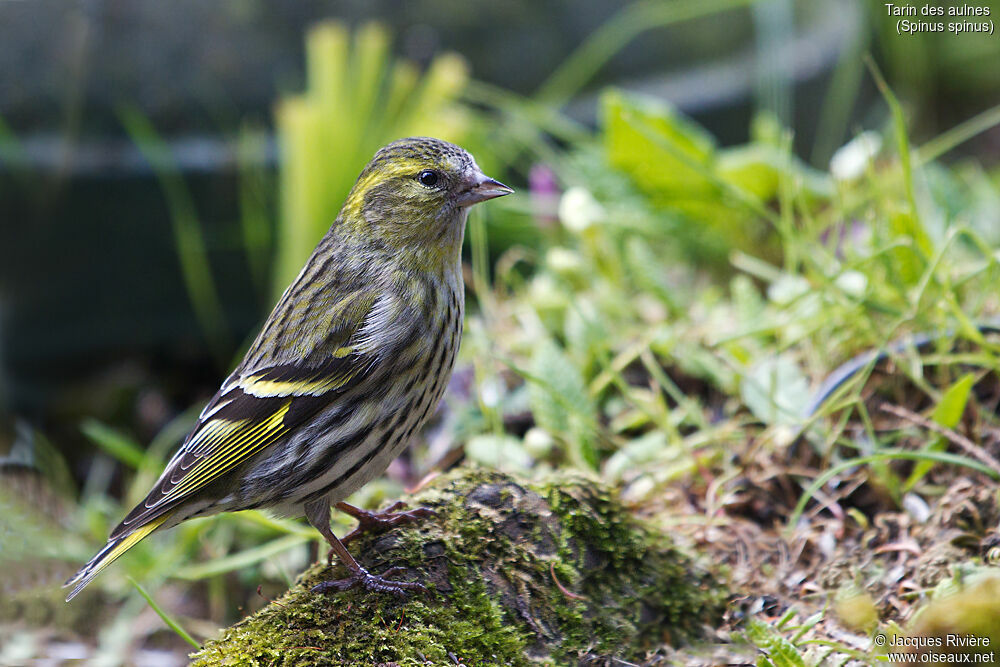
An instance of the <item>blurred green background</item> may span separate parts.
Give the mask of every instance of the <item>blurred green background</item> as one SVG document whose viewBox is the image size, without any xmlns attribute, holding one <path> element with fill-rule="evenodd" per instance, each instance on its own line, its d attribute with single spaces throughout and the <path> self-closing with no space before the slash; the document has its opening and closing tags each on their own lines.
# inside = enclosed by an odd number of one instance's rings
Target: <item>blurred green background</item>
<svg viewBox="0 0 1000 667">
<path fill-rule="evenodd" d="M 468 352 L 452 386 L 453 407 L 423 446 L 367 498 L 374 502 L 462 454 L 483 462 L 509 446 L 509 460 L 587 467 L 621 479 L 633 455 L 651 461 L 680 439 L 736 413 L 727 395 L 766 424 L 782 423 L 776 401 L 747 385 L 752 358 L 808 343 L 790 382 L 816 378 L 848 354 L 883 339 L 878 319 L 911 314 L 906 323 L 935 327 L 948 308 L 915 318 L 914 286 L 941 288 L 941 302 L 990 314 L 995 293 L 965 294 L 968 279 L 938 281 L 933 271 L 975 264 L 976 281 L 996 278 L 987 249 L 1000 246 L 996 185 L 1000 143 L 995 107 L 1000 101 L 1000 39 L 985 34 L 899 34 L 880 1 L 690 0 L 507 2 L 428 1 L 43 1 L 0 3 L 0 450 L 11 479 L 76 533 L 68 560 L 84 558 L 126 505 L 142 493 L 331 221 L 360 168 L 380 145 L 400 136 L 431 133 L 467 146 L 487 172 L 518 188 L 518 197 L 474 218 L 467 236 L 471 320 L 466 329 Z M 135 571 L 151 580 L 202 581 L 195 596 L 167 595 L 203 634 L 258 604 L 251 582 L 263 577 L 279 587 L 306 561 L 309 530 L 260 517 L 217 525 L 208 541 L 189 529 L 171 542 L 173 564 L 139 553 Z M 819 320 L 797 281 L 848 296 Z M 107 593 L 131 613 L 145 604 L 120 580 Z M 841 246 L 856 243 L 889 263 L 869 266 Z M 629 392 L 634 372 L 653 376 L 658 391 Z M 716 315 L 733 339 L 706 341 Z M 912 141 L 921 175 L 914 191 L 907 152 Z M 113 663 L 125 651 L 107 636 L 99 642 Z M 874 314 L 845 328 L 831 319 L 856 317 L 854 305 Z M 689 465 L 670 460 L 654 486 Z M 940 257 L 956 245 L 967 251 L 940 269 Z M 951 226 L 964 225 L 968 238 L 951 245 Z M 123 636 L 144 635 L 119 613 Z M 474 357 L 502 338 L 496 357 Z M 555 387 L 530 381 L 539 375 L 563 382 Z M 689 323 L 690 329 L 663 329 L 669 320 Z M 600 326 L 627 322 L 613 337 Z M 1000 2 L 980 2 L 997 18 Z M 766 312 L 766 299 L 790 311 Z M 244 563 L 260 569 L 233 574 Z"/>
<path fill-rule="evenodd" d="M 747 142 L 754 114 L 765 109 L 794 134 L 795 151 L 808 163 L 824 168 L 834 148 L 885 115 L 860 57 L 871 51 L 908 109 L 916 136 L 931 136 L 986 108 L 1000 97 L 997 40 L 974 35 L 917 35 L 900 39 L 879 2 L 662 3 L 555 2 L 463 3 L 430 0 L 402 3 L 305 2 L 290 4 L 241 0 L 221 3 L 87 2 L 4 3 L 0 8 L 5 47 L 0 55 L 0 190 L 2 198 L 2 390 L 7 410 L 43 424 L 68 417 L 61 410 L 104 415 L 133 402 L 116 379 L 110 396 L 92 391 L 94 379 L 116 373 L 158 376 L 167 404 L 189 399 L 192 379 L 212 386 L 318 238 L 356 173 L 380 142 L 421 127 L 455 138 L 474 133 L 483 137 L 482 161 L 509 163 L 516 184 L 526 183 L 528 163 L 493 145 L 502 132 L 471 125 L 433 106 L 460 99 L 489 104 L 488 93 L 466 90 L 467 79 L 500 87 L 542 102 L 566 103 L 567 116 L 587 126 L 597 122 L 597 92 L 610 83 L 666 100 L 705 126 L 722 145 Z M 311 174 L 327 192 L 315 228 L 291 233 L 287 206 L 310 207 L 293 193 L 281 201 L 275 169 L 280 151 L 275 133 L 283 118 L 302 111 L 294 102 L 278 103 L 307 85 L 304 33 L 326 16 L 340 18 L 346 28 L 376 18 L 385 29 L 364 77 L 371 88 L 321 102 L 312 121 L 336 129 L 321 145 L 318 126 L 299 125 L 288 137 L 331 155 L 317 157 L 326 172 Z M 381 78 L 399 75 L 385 59 L 395 54 L 418 70 L 440 62 L 442 53 L 452 54 L 451 90 L 431 93 L 427 109 L 394 110 L 403 117 L 383 122 L 361 117 L 388 101 L 372 98 Z M 989 154 L 999 140 L 990 133 L 961 149 Z M 80 409 L 80 386 L 88 401 L 107 401 Z M 444 116 L 420 126 L 439 110 Z"/>
</svg>

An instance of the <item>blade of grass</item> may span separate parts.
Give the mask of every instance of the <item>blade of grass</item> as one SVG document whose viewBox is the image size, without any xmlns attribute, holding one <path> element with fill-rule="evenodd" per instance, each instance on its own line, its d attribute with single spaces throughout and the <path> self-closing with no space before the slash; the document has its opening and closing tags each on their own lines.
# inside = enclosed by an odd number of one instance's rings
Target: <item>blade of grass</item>
<svg viewBox="0 0 1000 667">
<path fill-rule="evenodd" d="M 755 109 L 756 113 L 769 112 L 775 116 L 783 127 L 792 127 L 794 98 L 793 97 L 791 73 L 782 66 L 781 42 L 783 37 L 794 32 L 792 2 L 788 0 L 771 0 L 767 2 L 756 2 L 751 5 L 751 16 L 754 27 L 754 47 L 757 64 L 754 86 Z"/>
<path fill-rule="evenodd" d="M 81 431 L 92 441 L 104 451 L 120 462 L 134 469 L 141 468 L 145 459 L 145 453 L 135 441 L 112 428 L 94 419 L 86 419 L 81 425 Z"/>
<path fill-rule="evenodd" d="M 310 537 L 299 535 L 288 535 L 268 542 L 259 546 L 244 550 L 224 557 L 202 562 L 181 568 L 174 573 L 175 577 L 187 580 L 196 580 L 205 579 L 253 565 L 266 559 L 319 537 L 317 533 Z"/>
<path fill-rule="evenodd" d="M 158 135 L 150 121 L 135 107 L 123 106 L 118 109 L 118 115 L 126 131 L 153 169 L 162 188 L 170 214 L 177 252 L 189 298 L 206 340 L 220 364 L 226 361 L 225 352 L 228 348 L 228 333 L 224 318 L 224 313 L 209 263 L 206 244 L 193 199 L 178 168 L 172 159 L 166 142 Z"/>
<path fill-rule="evenodd" d="M 846 136 L 851 115 L 861 89 L 862 73 L 864 68 L 861 56 L 868 48 L 870 32 L 860 26 L 844 49 L 834 71 L 827 91 L 820 106 L 814 145 L 810 157 L 811 164 L 818 167 L 827 163 L 838 146 Z M 858 22 L 863 24 L 864 18 Z"/>
<path fill-rule="evenodd" d="M 378 23 L 368 23 L 361 26 L 354 34 L 352 57 L 350 66 L 354 94 L 350 105 L 346 108 L 355 115 L 350 127 L 365 128 L 365 132 L 358 132 L 353 138 L 354 142 L 350 149 L 352 153 L 359 151 L 364 145 L 372 140 L 368 134 L 373 126 L 378 126 L 382 121 L 386 109 L 380 104 L 376 104 L 388 73 L 386 63 L 390 61 L 390 36 L 386 29 Z"/>
<path fill-rule="evenodd" d="M 264 166 L 267 149 L 267 137 L 261 128 L 244 125 L 240 130 L 237 141 L 238 190 L 240 219 L 244 249 L 252 278 L 259 294 L 263 297 L 269 296 L 269 272 L 272 246 L 271 209 L 269 201 L 270 190 L 267 173 Z"/>
<path fill-rule="evenodd" d="M 535 96 L 537 100 L 555 106 L 561 105 L 574 95 L 599 71 L 601 67 L 639 35 L 648 30 L 665 27 L 693 19 L 753 4 L 756 0 L 648 0 L 626 6 L 587 37 L 579 47 L 559 66 L 539 88 Z"/>
<path fill-rule="evenodd" d="M 932 413 L 931 418 L 938 424 L 947 429 L 954 429 L 963 415 L 970 396 L 973 385 L 978 378 L 974 373 L 966 373 L 946 390 Z M 932 467 L 933 463 L 925 461 L 917 463 L 907 479 L 903 485 L 904 492 L 913 489 Z M 946 439 L 941 435 L 937 435 L 924 447 L 925 451 L 943 451 L 947 445 Z"/>
<path fill-rule="evenodd" d="M 291 519 L 282 519 L 272 517 L 259 510 L 249 510 L 223 516 L 232 517 L 279 533 L 314 538 L 317 534 L 315 530 L 302 522 Z"/>
<path fill-rule="evenodd" d="M 851 468 L 871 463 L 899 460 L 926 461 L 941 463 L 965 467 L 988 476 L 994 480 L 1000 480 L 1000 474 L 985 465 L 966 457 L 945 452 L 914 451 L 894 449 L 888 449 L 877 453 L 844 461 L 826 470 L 813 481 L 803 492 L 798 503 L 789 517 L 787 530 L 793 530 L 801 517 L 806 505 L 816 492 L 835 476 Z"/>
<path fill-rule="evenodd" d="M 915 151 L 915 164 L 919 166 L 929 163 L 970 139 L 1000 124 L 1000 105 L 997 105 L 975 116 L 929 140 Z"/>
<path fill-rule="evenodd" d="M 469 223 L 469 243 L 471 251 L 473 283 L 477 302 L 484 317 L 489 323 L 494 307 L 494 296 L 490 288 L 490 270 L 488 236 L 485 219 L 485 213 L 478 209 L 473 211 Z"/>
<path fill-rule="evenodd" d="M 200 644 L 188 633 L 168 614 L 161 608 L 141 585 L 130 576 L 127 576 L 128 581 L 132 584 L 149 605 L 160 617 L 168 627 L 172 630 L 180 637 L 194 648 L 200 648 Z"/>
<path fill-rule="evenodd" d="M 534 126 L 560 140 L 569 143 L 585 143 L 594 140 L 593 134 L 588 128 L 561 114 L 555 107 L 520 96 L 510 91 L 476 80 L 471 80 L 463 93 L 463 97 L 466 101 L 491 107 L 515 117 L 520 121 Z"/>
<path fill-rule="evenodd" d="M 865 60 L 879 90 L 889 107 L 892 115 L 894 131 L 902 169 L 906 196 L 914 222 L 919 226 L 919 217 L 914 190 L 910 144 L 907 134 L 905 118 L 902 108 L 897 98 L 888 85 L 874 61 L 870 55 L 866 55 Z"/>
<path fill-rule="evenodd" d="M 0 163 L 7 172 L 25 178 L 23 170 L 27 163 L 27 154 L 21 142 L 9 124 L 0 115 Z"/>
</svg>

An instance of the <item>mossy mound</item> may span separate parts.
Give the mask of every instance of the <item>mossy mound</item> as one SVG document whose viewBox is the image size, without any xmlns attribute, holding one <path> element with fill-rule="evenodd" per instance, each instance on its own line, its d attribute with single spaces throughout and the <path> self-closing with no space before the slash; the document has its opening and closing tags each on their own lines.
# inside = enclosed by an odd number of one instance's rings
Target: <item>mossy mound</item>
<svg viewBox="0 0 1000 667">
<path fill-rule="evenodd" d="M 395 565 L 407 568 L 399 579 L 423 582 L 430 591 L 404 599 L 357 590 L 321 595 L 309 591 L 318 582 L 347 576 L 341 565 L 314 564 L 281 599 L 229 629 L 192 656 L 196 665 L 454 664 L 568 664 L 591 658 L 637 658 L 665 643 L 676 645 L 696 636 L 704 625 L 718 623 L 726 594 L 705 570 L 628 514 L 610 490 L 587 478 L 561 475 L 538 485 L 497 473 L 463 469 L 441 477 L 409 499 L 410 505 L 432 507 L 438 516 L 382 535 L 366 536 L 349 547 L 363 565 L 378 574 Z"/>
</svg>

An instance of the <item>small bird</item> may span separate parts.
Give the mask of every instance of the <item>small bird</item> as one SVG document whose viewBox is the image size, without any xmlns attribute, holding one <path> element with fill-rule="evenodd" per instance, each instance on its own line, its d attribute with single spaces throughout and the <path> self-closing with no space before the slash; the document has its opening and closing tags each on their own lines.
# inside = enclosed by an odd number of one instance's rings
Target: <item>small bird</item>
<svg viewBox="0 0 1000 667">
<path fill-rule="evenodd" d="M 458 146 L 430 137 L 398 139 L 379 150 L 361 173 L 337 217 L 293 283 L 286 290 L 243 359 L 208 404 L 151 491 L 111 533 L 106 546 L 64 584 L 73 587 L 68 602 L 114 560 L 151 533 L 197 516 L 265 507 L 282 516 L 304 516 L 320 532 L 351 573 L 347 579 L 321 583 L 315 591 L 355 587 L 404 595 L 407 590 L 424 588 L 418 583 L 390 580 L 395 568 L 378 577 L 361 567 L 330 529 L 331 505 L 359 519 L 358 531 L 384 528 L 430 514 L 427 510 L 373 514 L 341 502 L 383 471 L 434 412 L 449 381 L 463 327 L 464 288 L 460 254 L 470 205 L 509 194 L 514 190 L 484 175 L 470 154 Z"/>
</svg>

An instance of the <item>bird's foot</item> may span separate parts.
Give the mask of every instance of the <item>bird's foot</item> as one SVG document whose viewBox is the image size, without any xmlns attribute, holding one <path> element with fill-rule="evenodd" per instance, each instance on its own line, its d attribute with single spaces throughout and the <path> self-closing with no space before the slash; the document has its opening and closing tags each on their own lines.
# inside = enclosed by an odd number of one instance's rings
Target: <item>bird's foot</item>
<svg viewBox="0 0 1000 667">
<path fill-rule="evenodd" d="M 392 567 L 381 576 L 372 574 L 363 568 L 344 579 L 323 582 L 311 588 L 314 593 L 324 593 L 330 591 L 344 591 L 357 587 L 361 587 L 369 591 L 391 593 L 400 597 L 406 597 L 410 591 L 427 592 L 426 587 L 417 582 L 395 581 L 387 578 L 405 571 L 404 567 Z"/>
<path fill-rule="evenodd" d="M 434 511 L 425 507 L 420 507 L 410 510 L 405 510 L 407 504 L 400 500 L 383 512 L 373 512 L 361 509 L 343 502 L 337 504 L 337 509 L 350 515 L 358 521 L 358 526 L 350 533 L 341 539 L 344 544 L 368 532 L 381 533 L 399 525 L 413 522 L 437 515 Z"/>
</svg>

